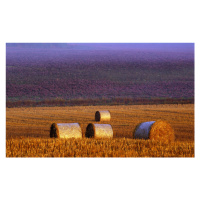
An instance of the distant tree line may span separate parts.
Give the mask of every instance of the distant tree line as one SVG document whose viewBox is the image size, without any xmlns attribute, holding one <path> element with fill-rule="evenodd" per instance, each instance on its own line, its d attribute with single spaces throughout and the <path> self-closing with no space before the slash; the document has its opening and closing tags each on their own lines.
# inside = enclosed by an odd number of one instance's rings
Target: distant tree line
<svg viewBox="0 0 200 200">
<path fill-rule="evenodd" d="M 115 98 L 109 99 L 103 98 L 101 99 L 75 99 L 71 100 L 59 99 L 46 100 L 40 101 L 27 100 L 23 101 L 6 101 L 6 106 L 7 108 L 16 107 L 22 107 L 51 106 L 79 106 L 100 105 L 143 105 L 164 104 L 193 104 L 194 102 L 194 98 Z"/>
</svg>

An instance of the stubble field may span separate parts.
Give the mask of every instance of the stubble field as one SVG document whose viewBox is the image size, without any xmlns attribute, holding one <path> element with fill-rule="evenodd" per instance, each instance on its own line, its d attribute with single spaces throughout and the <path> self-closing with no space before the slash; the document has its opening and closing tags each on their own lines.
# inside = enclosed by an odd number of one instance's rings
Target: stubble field
<svg viewBox="0 0 200 200">
<path fill-rule="evenodd" d="M 131 105 L 109 106 L 88 106 L 54 107 L 32 107 L 10 108 L 6 108 L 6 156 L 9 157 L 194 157 L 194 104 L 172 104 L 168 105 Z M 137 140 L 133 139 L 133 132 L 135 128 L 139 123 L 147 121 L 155 121 L 160 119 L 166 121 L 171 124 L 175 132 L 175 142 L 170 144 L 147 140 Z M 89 123 L 102 123 L 100 122 L 95 122 L 94 118 L 96 110 L 109 110 L 111 113 L 111 121 L 107 123 L 112 125 L 114 135 L 114 139 L 97 139 L 85 138 L 85 134 L 86 128 Z M 50 125 L 55 122 L 58 123 L 71 123 L 75 122 L 80 124 L 83 135 L 83 139 L 52 139 L 49 135 Z"/>
</svg>

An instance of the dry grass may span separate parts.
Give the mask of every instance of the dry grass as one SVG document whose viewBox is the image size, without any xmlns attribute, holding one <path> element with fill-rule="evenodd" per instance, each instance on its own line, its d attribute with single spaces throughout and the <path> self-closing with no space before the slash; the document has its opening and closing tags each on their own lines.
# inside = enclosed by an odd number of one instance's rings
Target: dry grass
<svg viewBox="0 0 200 200">
<path fill-rule="evenodd" d="M 185 143 L 183 142 L 176 142 L 172 144 L 163 143 L 158 141 L 144 140 L 136 140 L 124 138 L 106 139 L 92 139 L 88 138 L 78 139 L 42 139 L 25 138 L 21 139 L 11 139 L 7 140 L 6 145 L 7 149 L 6 154 L 7 157 L 194 157 L 194 143 L 190 142 Z"/>
<path fill-rule="evenodd" d="M 109 106 L 101 106 L 61 107 L 47 107 L 25 108 L 6 108 L 6 138 L 7 136 L 6 150 L 7 156 L 41 156 L 75 156 L 74 152 L 80 151 L 84 143 L 87 144 L 84 148 L 88 149 L 88 155 L 80 152 L 79 156 L 103 156 L 108 155 L 117 157 L 129 155 L 134 157 L 138 155 L 143 157 L 144 156 L 162 155 L 175 156 L 184 156 L 186 155 L 190 157 L 194 156 L 194 104 L 188 104 L 184 105 L 157 105 Z M 167 121 L 171 125 L 174 130 L 175 138 L 175 144 L 164 144 L 154 141 L 146 140 L 148 141 L 133 140 L 133 131 L 138 124 L 145 121 L 156 121 L 159 120 Z M 94 117 L 95 110 L 110 110 L 112 117 L 110 123 L 113 129 L 114 137 L 112 140 L 99 139 L 97 140 L 84 138 L 87 125 L 95 122 Z M 53 122 L 58 123 L 72 123 L 79 122 L 83 133 L 83 140 L 73 140 L 71 139 L 67 140 L 49 139 L 49 133 L 50 127 Z M 57 155 L 53 153 L 54 146 L 59 149 L 65 149 L 64 154 L 63 153 Z M 102 145 L 106 144 L 110 147 L 102 149 Z M 22 145 L 27 145 L 27 150 L 23 150 Z M 124 148 L 124 153 L 120 153 Z M 153 153 L 154 149 L 158 153 Z M 92 151 L 97 153 L 89 153 Z M 145 153 L 142 153 L 145 148 Z M 43 145 L 45 147 L 42 151 Z M 19 152 L 25 152 L 22 154 Z M 137 147 L 135 146 L 137 142 Z"/>
</svg>

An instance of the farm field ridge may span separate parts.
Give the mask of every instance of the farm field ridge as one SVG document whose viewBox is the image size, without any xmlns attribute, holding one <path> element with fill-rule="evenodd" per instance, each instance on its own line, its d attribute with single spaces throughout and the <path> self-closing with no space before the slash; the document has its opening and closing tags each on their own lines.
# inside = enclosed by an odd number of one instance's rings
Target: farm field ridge
<svg viewBox="0 0 200 200">
<path fill-rule="evenodd" d="M 60 157 L 116 157 L 152 157 L 157 156 L 166 157 L 194 157 L 194 104 L 170 104 L 168 105 L 133 105 L 111 106 L 88 106 L 56 107 L 33 107 L 11 108 L 6 108 L 6 156 L 35 157 L 53 157 L 51 156 Z M 175 132 L 175 140 L 174 144 L 158 144 L 157 142 L 148 140 L 137 140 L 133 139 L 133 133 L 134 129 L 139 123 L 147 121 L 155 121 L 160 119 L 166 121 L 171 124 Z M 109 110 L 111 113 L 111 122 L 103 122 L 108 123 L 113 127 L 114 138 L 110 140 L 100 139 L 91 139 L 85 138 L 85 132 L 86 128 L 89 123 L 103 123 L 101 122 L 95 122 L 94 115 L 97 110 Z M 83 135 L 83 140 L 77 140 L 71 139 L 67 140 L 49 139 L 49 133 L 50 127 L 53 122 L 58 123 L 79 123 L 81 127 Z M 55 147 L 56 154 L 53 155 L 52 148 Z M 121 153 L 116 149 L 120 148 L 124 149 Z M 108 146 L 103 150 L 101 146 Z M 86 143 L 88 144 L 87 148 L 83 145 Z M 152 153 L 153 149 L 158 153 Z M 40 151 L 42 144 L 44 148 Z M 57 147 L 60 151 L 56 151 Z M 83 150 L 85 147 L 87 151 Z"/>
</svg>

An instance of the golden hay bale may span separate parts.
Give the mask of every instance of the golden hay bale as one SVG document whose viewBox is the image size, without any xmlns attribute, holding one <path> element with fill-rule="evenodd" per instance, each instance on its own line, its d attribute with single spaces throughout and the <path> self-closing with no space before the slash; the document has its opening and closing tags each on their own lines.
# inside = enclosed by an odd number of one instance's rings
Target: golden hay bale
<svg viewBox="0 0 200 200">
<path fill-rule="evenodd" d="M 167 122 L 160 120 L 156 121 L 154 121 L 144 122 L 137 125 L 134 132 L 134 138 L 137 139 L 148 139 L 160 141 L 165 142 L 173 142 L 174 140 L 174 131 L 172 127 Z"/>
<path fill-rule="evenodd" d="M 113 130 L 111 125 L 109 124 L 95 124 L 91 123 L 87 125 L 86 132 L 85 136 L 89 138 L 113 138 Z"/>
<path fill-rule="evenodd" d="M 56 123 L 53 123 L 50 128 L 50 137 L 53 138 L 53 137 L 58 138 L 59 136 L 59 131 L 58 127 Z"/>
<path fill-rule="evenodd" d="M 61 138 L 82 138 L 82 131 L 80 125 L 77 123 L 54 123 L 51 125 L 50 132 L 50 137 Z"/>
<path fill-rule="evenodd" d="M 95 116 L 95 121 L 110 121 L 111 119 L 111 115 L 109 111 L 96 111 Z"/>
</svg>

